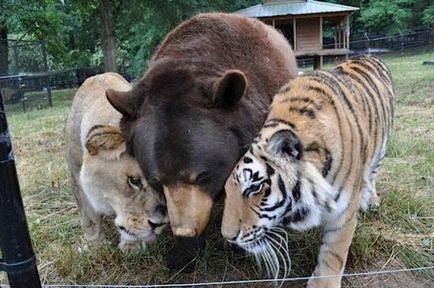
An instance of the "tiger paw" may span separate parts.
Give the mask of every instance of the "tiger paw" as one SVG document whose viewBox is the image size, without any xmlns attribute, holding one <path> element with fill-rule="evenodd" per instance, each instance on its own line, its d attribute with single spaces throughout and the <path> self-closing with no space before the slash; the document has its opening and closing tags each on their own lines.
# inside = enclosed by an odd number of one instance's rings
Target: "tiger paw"
<svg viewBox="0 0 434 288">
<path fill-rule="evenodd" d="M 340 277 L 334 278 L 320 278 L 322 279 L 316 278 L 312 278 L 315 276 L 311 276 L 313 277 L 308 281 L 307 286 L 307 288 L 340 288 L 341 286 L 341 279 Z"/>
</svg>

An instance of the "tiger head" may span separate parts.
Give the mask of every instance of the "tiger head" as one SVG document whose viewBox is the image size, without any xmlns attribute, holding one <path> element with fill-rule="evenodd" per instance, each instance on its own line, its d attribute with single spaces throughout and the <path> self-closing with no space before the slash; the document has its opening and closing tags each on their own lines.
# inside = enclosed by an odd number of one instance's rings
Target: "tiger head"
<svg viewBox="0 0 434 288">
<path fill-rule="evenodd" d="M 276 123 L 270 127 L 264 127 L 247 152 L 240 160 L 225 184 L 226 195 L 222 228 L 222 234 L 229 241 L 254 254 L 261 254 L 270 247 L 276 246 L 280 240 L 276 238 L 276 231 L 283 231 L 279 227 L 288 226 L 299 231 L 306 230 L 320 224 L 322 218 L 335 208 L 334 193 L 332 188 L 310 161 L 306 160 L 303 150 L 303 145 L 292 128 L 280 123 Z"/>
</svg>

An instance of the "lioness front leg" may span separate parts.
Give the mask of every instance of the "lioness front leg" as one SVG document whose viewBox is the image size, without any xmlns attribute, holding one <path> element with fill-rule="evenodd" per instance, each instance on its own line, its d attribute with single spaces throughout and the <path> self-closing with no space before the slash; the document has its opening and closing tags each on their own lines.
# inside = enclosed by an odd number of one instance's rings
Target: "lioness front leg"
<svg viewBox="0 0 434 288">
<path fill-rule="evenodd" d="M 73 193 L 76 199 L 79 208 L 81 225 L 84 233 L 84 237 L 86 241 L 89 246 L 97 246 L 101 244 L 105 240 L 105 236 L 102 230 L 101 223 L 101 216 L 94 211 L 82 189 L 76 180 L 73 175 L 71 180 Z"/>
<path fill-rule="evenodd" d="M 358 207 L 351 207 L 342 217 L 340 221 L 325 223 L 323 231 L 322 243 L 318 259 L 318 263 L 312 276 L 307 285 L 308 288 L 337 288 L 341 287 L 341 276 L 336 277 L 314 278 L 317 276 L 338 275 L 342 275 L 345 265 L 349 248 L 351 243 L 357 222 Z"/>
</svg>

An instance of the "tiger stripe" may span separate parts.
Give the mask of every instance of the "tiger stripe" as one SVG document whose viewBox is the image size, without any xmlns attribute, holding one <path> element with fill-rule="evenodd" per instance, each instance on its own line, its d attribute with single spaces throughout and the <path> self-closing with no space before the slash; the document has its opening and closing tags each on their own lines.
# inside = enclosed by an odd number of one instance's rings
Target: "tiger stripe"
<svg viewBox="0 0 434 288">
<path fill-rule="evenodd" d="M 232 173 L 225 186 L 226 196 L 222 230 L 223 235 L 249 251 L 259 255 L 271 255 L 265 239 L 272 238 L 274 227 L 283 225 L 299 231 L 321 225 L 323 236 L 317 263 L 313 276 L 335 275 L 343 272 L 356 225 L 358 211 L 378 202 L 378 196 L 375 190 L 375 180 L 380 164 L 386 153 L 385 146 L 392 131 L 395 96 L 390 71 L 380 59 L 368 55 L 351 59 L 329 71 L 315 71 L 306 73 L 291 81 L 280 90 L 274 99 L 268 116 L 259 134 Z M 307 287 L 341 287 L 341 278 L 311 278 Z M 257 231 L 258 239 L 251 239 L 251 229 Z M 247 196 L 243 191 L 251 191 Z"/>
</svg>

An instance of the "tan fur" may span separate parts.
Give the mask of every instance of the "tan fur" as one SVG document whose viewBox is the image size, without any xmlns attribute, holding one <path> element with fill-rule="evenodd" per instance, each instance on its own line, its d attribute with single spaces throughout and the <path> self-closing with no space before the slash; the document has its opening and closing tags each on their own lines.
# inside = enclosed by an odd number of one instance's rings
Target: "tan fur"
<svg viewBox="0 0 434 288">
<path fill-rule="evenodd" d="M 125 91 L 131 88 L 130 84 L 119 75 L 114 73 L 105 73 L 87 79 L 76 93 L 66 125 L 66 157 L 71 176 L 72 187 L 80 210 L 81 222 L 86 240 L 91 244 L 99 244 L 104 238 L 100 220 L 101 215 L 116 215 L 115 224 L 120 229 L 121 239 L 118 247 L 125 252 L 134 251 L 142 247 L 142 242 L 154 238 L 154 234 L 160 232 L 168 221 L 166 214 L 155 208 L 160 205 L 165 205 L 163 198 L 147 185 L 136 160 L 126 152 L 125 142 L 119 127 L 121 116 L 108 102 L 105 95 L 105 91 L 110 88 Z M 140 180 L 142 187 L 132 184 L 130 179 Z M 148 221 L 162 225 L 155 229 L 151 227 Z"/>
<path fill-rule="evenodd" d="M 213 204 L 213 200 L 210 195 L 195 185 L 181 184 L 163 188 L 166 198 L 172 230 L 175 235 L 185 237 L 193 237 L 200 231 L 204 230 L 209 220 L 211 209 Z"/>
<path fill-rule="evenodd" d="M 357 222 L 358 211 L 372 205 L 378 205 L 379 198 L 375 190 L 375 177 L 381 160 L 385 154 L 386 144 L 392 129 L 395 97 L 389 70 L 379 59 L 372 57 L 359 57 L 337 66 L 331 72 L 319 71 L 304 74 L 283 87 L 273 100 L 268 117 L 258 137 L 236 167 L 226 183 L 226 196 L 222 233 L 229 240 L 242 246 L 245 237 L 255 231 L 259 236 L 279 225 L 302 231 L 320 225 L 323 233 L 323 242 L 313 276 L 338 275 L 343 273 L 348 252 Z M 310 279 L 307 287 L 341 287 L 341 276 L 321 279 Z M 257 185 L 259 177 L 265 178 L 259 191 L 251 193 Z M 281 199 L 287 199 L 285 205 L 277 205 Z M 267 189 L 272 192 L 265 196 Z M 252 176 L 257 171 L 257 178 Z"/>
</svg>

